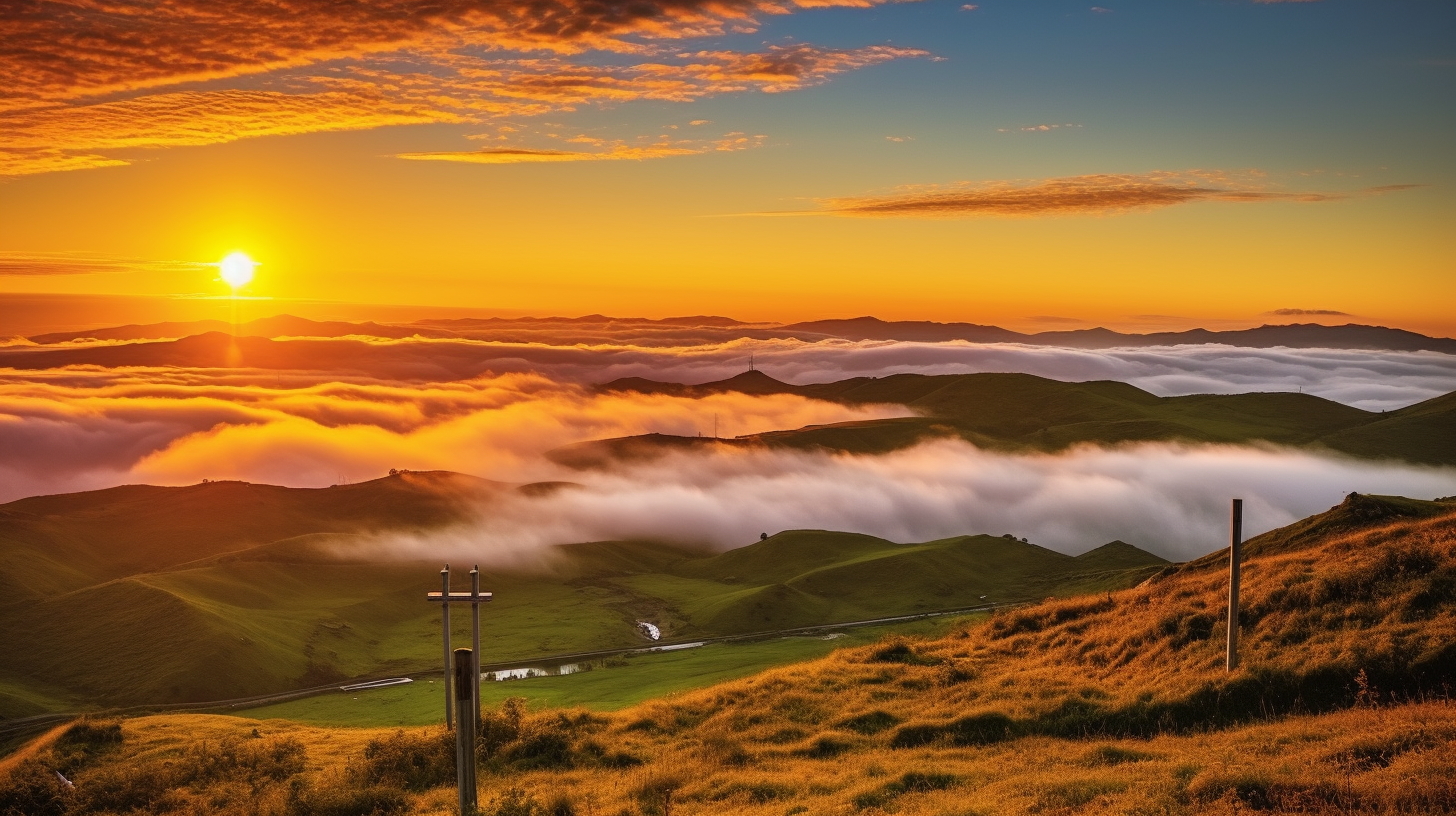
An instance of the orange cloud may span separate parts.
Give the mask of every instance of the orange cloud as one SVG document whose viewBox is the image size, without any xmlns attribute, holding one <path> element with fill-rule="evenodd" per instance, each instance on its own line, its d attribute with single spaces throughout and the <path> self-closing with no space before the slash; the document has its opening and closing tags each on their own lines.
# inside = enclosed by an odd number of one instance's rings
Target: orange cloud
<svg viewBox="0 0 1456 816">
<path fill-rule="evenodd" d="M 610 142 L 605 150 L 592 152 L 543 149 L 511 148 L 489 148 L 472 151 L 397 154 L 398 159 L 446 161 L 489 164 L 590 161 L 642 160 L 675 156 L 696 155 L 712 152 L 730 152 L 761 146 L 766 137 L 729 134 L 719 140 L 660 140 L 647 144 L 634 145 L 623 142 Z"/>
<path fill-rule="evenodd" d="M 1415 185 L 1395 185 L 1350 193 L 1328 192 L 1295 192 L 1265 189 L 1218 171 L 1195 171 L 1183 173 L 1157 173 L 1142 175 L 1090 175 L 1050 179 L 1033 183 L 993 182 L 912 187 L 889 195 L 819 199 L 822 214 L 876 217 L 963 217 L 983 216 L 1028 217 L 1089 214 L 1117 214 L 1203 201 L 1240 202 L 1282 201 L 1321 202 L 1342 199 L 1357 195 L 1373 195 L 1408 188 Z"/>
<path fill-rule="evenodd" d="M 418 54 L 443 54 L 472 46 L 520 50 L 547 49 L 569 54 L 597 47 L 640 52 L 652 41 L 723 33 L 730 24 L 736 30 L 752 30 L 754 14 L 787 14 L 798 8 L 875 6 L 880 0 L 643 0 L 629 4 L 566 0 L 546 5 L 518 0 L 443 0 L 425 5 L 407 0 L 362 0 L 345 4 L 287 0 L 219 4 L 200 0 L 180 0 L 159 4 L 94 3 L 83 0 L 51 0 L 10 11 L 0 19 L 0 39 L 25 46 L 0 51 L 0 75 L 7 77 L 0 110 L 29 107 L 67 99 L 167 86 L 190 81 L 233 77 L 405 49 Z"/>
<path fill-rule="evenodd" d="M 577 66 L 558 57 L 534 59 L 488 59 L 457 54 L 440 54 L 425 61 L 386 56 L 328 75 L 278 73 L 271 81 L 284 90 L 224 90 L 163 93 L 89 105 L 53 105 L 14 111 L 0 119 L 0 174 L 16 175 L 127 164 L 104 151 L 213 144 L 263 136 L 377 128 L 390 125 L 436 123 L 478 123 L 505 116 L 530 116 L 592 104 L 607 104 L 642 99 L 689 101 L 711 95 L 752 90 L 779 92 L 816 85 L 834 74 L 898 58 L 924 56 L 926 52 L 884 46 L 845 50 L 796 45 L 771 48 L 762 53 L 704 52 L 678 55 L 683 62 L 654 61 L 622 66 Z M 645 158 L 751 147 L 753 145 L 624 145 L 612 155 L 553 152 L 406 154 L 406 158 L 489 162 Z"/>
</svg>

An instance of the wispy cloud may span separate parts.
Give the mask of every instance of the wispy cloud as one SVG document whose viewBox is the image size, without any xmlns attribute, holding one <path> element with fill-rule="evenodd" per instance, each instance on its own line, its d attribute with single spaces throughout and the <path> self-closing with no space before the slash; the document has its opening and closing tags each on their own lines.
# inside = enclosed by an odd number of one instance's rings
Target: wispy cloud
<svg viewBox="0 0 1456 816">
<path fill-rule="evenodd" d="M 271 88 L 168 92 L 88 105 L 57 105 L 14 111 L 0 121 L 0 174 L 17 175 L 123 164 L 128 161 L 107 151 L 214 144 L 256 137 L 430 123 L 473 123 L 645 99 L 685 102 L 713 95 L 757 90 L 776 94 L 820 84 L 835 74 L 899 58 L 927 56 L 925 51 L 884 46 L 855 49 L 831 49 L 798 44 L 772 47 L 757 53 L 714 51 L 685 52 L 625 65 L 577 65 L 560 56 L 512 59 L 441 53 L 422 63 L 417 57 L 381 56 L 354 62 L 331 73 L 280 72 L 268 79 Z"/>
<path fill-rule="evenodd" d="M 1071 317 L 1048 315 L 1041 315 L 1037 316 L 1031 316 L 1026 319 L 1042 323 L 1079 324 L 1087 324 L 1086 320 Z"/>
<path fill-rule="evenodd" d="M 1056 124 L 1041 124 L 1022 126 L 1011 128 L 998 128 L 997 132 L 1008 133 L 1018 132 L 1025 133 L 1043 133 L 1063 129 L 1074 129 L 1083 127 L 1082 125 L 1073 123 L 1058 123 Z"/>
<path fill-rule="evenodd" d="M 728 134 L 717 140 L 657 140 L 643 144 L 612 142 L 602 145 L 605 149 L 594 151 L 516 148 L 485 148 L 472 151 L 413 153 L 397 154 L 398 158 L 417 160 L 444 161 L 489 164 L 503 164 L 553 162 L 641 160 L 678 156 L 697 155 L 713 152 L 731 152 L 761 146 L 767 137 L 760 135 Z"/>
<path fill-rule="evenodd" d="M 178 0 L 159 5 L 53 1 L 0 17 L 0 39 L 26 46 L 0 51 L 0 73 L 7 78 L 0 109 L 32 107 L 83 97 L 161 87 L 200 80 L 236 77 L 384 53 L 409 53 L 426 59 L 473 50 L 553 51 L 564 55 L 596 49 L 643 53 L 662 42 L 755 29 L 755 15 L 788 14 L 798 9 L 838 6 L 869 7 L 879 0 L 800 0 L 784 3 L 761 0 L 644 0 L 628 5 L 566 0 L 546 6 L 522 0 L 448 0 L 424 5 L 406 0 L 364 0 L 342 4 L 287 0 L 269 3 L 219 4 L 202 0 Z"/>
<path fill-rule="evenodd" d="M 1348 192 L 1291 191 L 1270 189 L 1226 173 L 1211 171 L 1175 173 L 1085 175 L 1025 183 L 1003 181 L 916 186 L 885 195 L 819 199 L 819 214 L 872 217 L 1034 217 L 1075 215 L 1111 215 L 1198 202 L 1322 202 L 1407 189 L 1410 185 L 1398 185 Z"/>
<path fill-rule="evenodd" d="M 70 253 L 16 253 L 0 252 L 0 276 L 40 276 L 101 274 L 146 271 L 179 272 L 196 272 L 216 265 L 200 262 L 131 259 Z"/>
<path fill-rule="evenodd" d="M 1349 313 L 1337 310 L 1317 309 L 1285 308 L 1281 308 L 1265 313 L 1269 315 L 1280 316 L 1353 316 Z"/>
</svg>

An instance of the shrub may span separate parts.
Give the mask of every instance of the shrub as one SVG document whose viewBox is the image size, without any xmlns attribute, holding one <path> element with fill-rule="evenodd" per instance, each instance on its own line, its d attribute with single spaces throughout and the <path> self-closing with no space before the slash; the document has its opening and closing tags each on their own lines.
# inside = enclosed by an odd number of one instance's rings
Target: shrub
<svg viewBox="0 0 1456 816">
<path fill-rule="evenodd" d="M 894 663 L 909 665 L 937 665 L 941 662 L 939 659 L 918 654 L 905 640 L 895 639 L 874 651 L 870 658 L 871 662 Z"/>
<path fill-rule="evenodd" d="M 1163 619 L 1159 625 L 1160 632 L 1169 638 L 1172 648 L 1181 648 L 1195 642 L 1202 642 L 1212 637 L 1218 622 L 1210 615 L 1199 612 L 1190 614 L 1175 614 Z"/>
<path fill-rule="evenodd" d="M 410 791 L 421 791 L 431 788 L 454 783 L 456 774 L 454 735 L 442 728 L 430 733 L 397 731 L 388 737 L 371 741 L 366 745 L 362 761 L 351 768 L 353 778 L 370 785 L 386 785 Z"/>
<path fill-rule="evenodd" d="M 907 772 L 898 779 L 888 783 L 875 790 L 857 795 L 852 802 L 858 809 L 882 808 L 899 796 L 909 793 L 920 793 L 948 789 L 958 782 L 959 778 L 951 774 L 935 773 Z"/>
<path fill-rule="evenodd" d="M 0 816 L 58 816 L 65 812 L 69 798 L 69 792 L 55 775 L 55 771 L 36 759 L 31 758 L 20 761 L 0 782 Z"/>
<path fill-rule="evenodd" d="M 505 762 L 523 770 L 538 769 L 565 769 L 574 765 L 572 744 L 568 736 L 559 730 L 543 730 L 529 734 L 506 748 L 501 755 Z"/>
<path fill-rule="evenodd" d="M 493 757 L 502 749 L 519 738 L 526 713 L 526 699 L 519 697 L 511 697 L 502 702 L 498 710 L 494 711 L 486 710 L 482 712 L 477 735 L 477 749 L 480 756 L 487 760 Z"/>
<path fill-rule="evenodd" d="M 886 730 L 900 723 L 902 719 L 882 710 L 876 710 L 839 721 L 835 727 L 867 735 L 874 735 Z"/>
<path fill-rule="evenodd" d="M 793 752 L 797 755 L 814 759 L 828 759 L 836 757 L 848 751 L 853 747 L 850 743 L 828 737 L 820 737 L 810 747 Z"/>
<path fill-rule="evenodd" d="M 405 812 L 409 804 L 405 792 L 398 788 L 379 785 L 357 786 L 350 784 L 315 787 L 303 785 L 293 785 L 288 805 L 289 816 L 388 816 Z"/>
<path fill-rule="evenodd" d="M 521 788 L 513 786 L 504 791 L 490 802 L 479 809 L 481 816 L 543 816 L 544 810 L 536 799 L 529 793 Z"/>
<path fill-rule="evenodd" d="M 765 782 L 749 783 L 740 782 L 727 785 L 707 798 L 712 801 L 719 802 L 741 797 L 754 804 L 763 804 L 780 799 L 788 798 L 793 795 L 794 789 L 788 786 Z"/>
<path fill-rule="evenodd" d="M 162 811 L 174 796 L 173 791 L 182 784 L 180 764 L 151 762 L 145 763 L 104 765 L 75 778 L 76 810 L 80 812 L 108 811 L 122 813 L 132 811 Z"/>
<path fill-rule="evenodd" d="M 267 780 L 280 781 L 303 771 L 306 763 L 306 749 L 302 742 L 292 737 L 270 740 L 261 744 L 245 743 L 234 736 L 215 743 L 201 742 L 192 746 L 177 765 L 178 784 L 227 780 L 245 781 L 255 783 Z"/>
<path fill-rule="evenodd" d="M 967 746 L 986 745 L 1004 741 L 1013 737 L 1014 723 L 1008 716 L 995 712 L 991 712 L 962 718 L 951 723 L 947 730 L 952 744 L 958 746 Z"/>
<path fill-rule="evenodd" d="M 1120 792 L 1126 789 L 1126 784 L 1115 780 L 1097 779 L 1074 779 L 1060 782 L 1044 787 L 1039 794 L 1035 809 L 1040 810 L 1061 810 L 1083 807 L 1102 795 Z"/>
<path fill-rule="evenodd" d="M 1151 759 L 1152 755 L 1144 752 L 1123 748 L 1113 745 L 1102 745 L 1093 749 L 1083 760 L 1083 764 L 1094 766 L 1110 766 L 1138 762 Z"/>
<path fill-rule="evenodd" d="M 686 778 L 676 773 L 664 772 L 647 778 L 632 790 L 632 796 L 640 802 L 644 813 L 650 816 L 670 816 L 673 797 L 677 790 L 686 784 Z"/>
</svg>

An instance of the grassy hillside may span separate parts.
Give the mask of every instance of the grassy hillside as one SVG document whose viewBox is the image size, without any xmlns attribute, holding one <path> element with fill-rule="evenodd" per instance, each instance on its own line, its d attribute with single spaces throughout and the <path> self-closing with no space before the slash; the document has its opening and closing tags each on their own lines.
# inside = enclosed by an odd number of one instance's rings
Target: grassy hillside
<svg viewBox="0 0 1456 816">
<path fill-rule="evenodd" d="M 920 417 L 871 420 L 772 432 L 741 438 L 734 443 L 874 453 L 905 447 L 932 436 L 955 436 L 991 449 L 1055 451 L 1080 443 L 1108 444 L 1144 441 L 1228 443 L 1263 442 L 1331 450 L 1369 458 L 1391 458 L 1429 464 L 1456 464 L 1456 395 L 1446 395 L 1390 413 L 1372 413 L 1304 393 L 1268 393 L 1158 397 L 1125 383 L 1106 381 L 1067 383 L 1024 374 L 896 375 L 800 386 L 777 382 L 761 372 L 749 372 L 726 381 L 691 386 L 634 379 L 606 384 L 603 389 L 698 394 L 725 391 L 752 393 L 790 393 L 849 404 L 894 403 L 918 410 Z M 651 452 L 689 444 L 676 437 L 655 436 L 576 445 L 562 463 L 598 464 L 621 452 L 640 459 Z"/>
<path fill-rule="evenodd" d="M 1173 569 L 1136 587 L 1021 607 L 935 638 L 888 640 L 610 714 L 552 711 L 533 714 L 510 702 L 487 712 L 480 755 L 485 814 L 800 814 L 987 814 L 1156 813 L 1183 816 L 1237 813 L 1445 813 L 1456 809 L 1456 710 L 1448 693 L 1456 675 L 1456 507 L 1357 497 L 1296 529 L 1263 536 L 1245 566 L 1242 669 L 1224 672 L 1220 628 L 1226 589 L 1221 572 L 1195 564 Z M 0 787 L 0 809 L 21 802 L 34 814 L 122 812 L 145 802 L 154 810 L 285 815 L 349 812 L 448 814 L 454 795 L 447 736 L 437 729 L 321 729 L 282 722 L 191 716 L 84 725 L 12 768 Z M 75 780 L 75 793 L 59 794 L 52 768 Z"/>
<path fill-rule="evenodd" d="M 0 506 L 0 586 L 10 590 L 0 608 L 7 658 L 0 670 L 0 718 L 65 708 L 228 699 L 320 685 L 339 680 L 437 669 L 440 613 L 423 598 L 438 587 L 438 561 L 388 560 L 366 546 L 364 532 L 415 531 L 464 522 L 510 487 L 447 473 L 407 473 L 356 485 L 307 490 L 232 482 L 170 488 L 140 486 L 23 500 Z M 538 566 L 486 569 L 482 583 L 497 596 L 486 609 L 484 647 L 491 662 L 643 645 L 635 621 L 654 621 L 669 640 L 750 633 L 973 606 L 1073 592 L 1090 586 L 1125 586 L 1164 566 L 1161 559 L 1129 548 L 1116 563 L 1088 562 L 1008 539 L 974 536 L 913 545 L 826 531 L 789 531 L 728 554 L 651 542 L 583 542 L 553 549 Z M 469 629 L 465 615 L 455 616 L 457 635 Z"/>
</svg>

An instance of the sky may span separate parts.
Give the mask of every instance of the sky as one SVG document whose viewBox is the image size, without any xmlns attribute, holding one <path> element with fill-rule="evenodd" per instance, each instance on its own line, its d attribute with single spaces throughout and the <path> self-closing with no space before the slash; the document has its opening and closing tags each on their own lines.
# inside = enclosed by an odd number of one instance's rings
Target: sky
<svg viewBox="0 0 1456 816">
<path fill-rule="evenodd" d="M 145 297 L 195 304 L 232 294 L 213 263 L 237 250 L 261 263 L 241 294 L 287 310 L 298 303 L 375 304 L 397 318 L 402 306 L 506 314 L 729 315 L 747 320 L 784 321 L 872 314 L 888 319 L 962 320 L 1032 330 L 1104 325 L 1120 329 L 1227 328 L 1298 319 L 1379 324 L 1456 336 L 1456 103 L 1456 7 L 1445 0 L 1213 0 L 1039 1 L 713 0 L 532 4 L 509 0 L 212 3 L 187 0 L 162 4 L 31 3 L 0 21 L 0 73 L 0 294 L 128 295 L 106 301 L 118 324 L 145 313 Z"/>
</svg>

